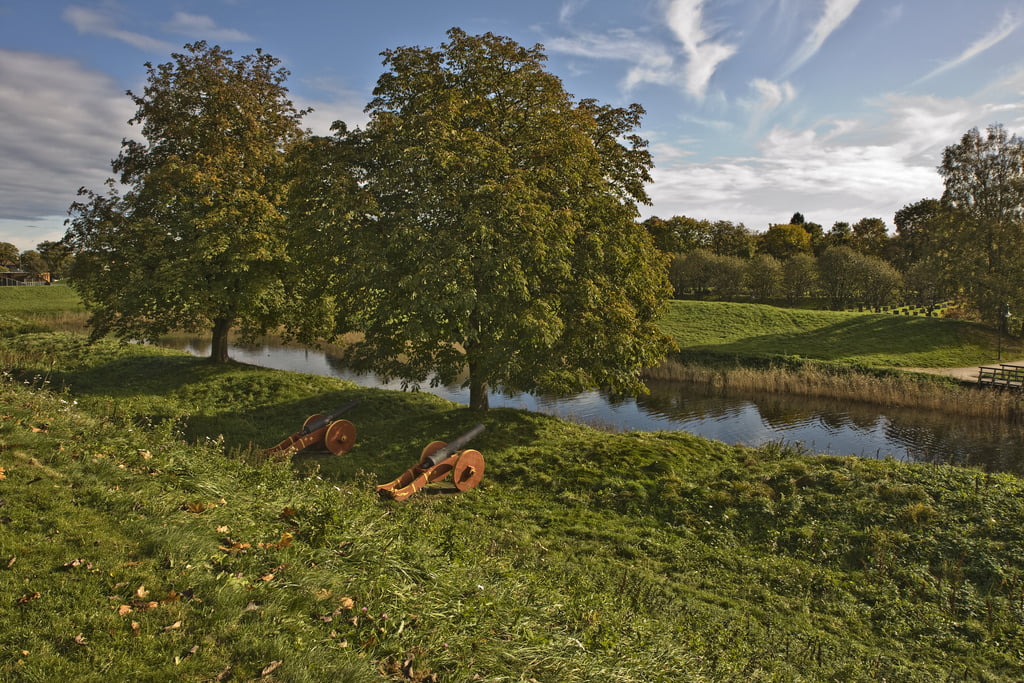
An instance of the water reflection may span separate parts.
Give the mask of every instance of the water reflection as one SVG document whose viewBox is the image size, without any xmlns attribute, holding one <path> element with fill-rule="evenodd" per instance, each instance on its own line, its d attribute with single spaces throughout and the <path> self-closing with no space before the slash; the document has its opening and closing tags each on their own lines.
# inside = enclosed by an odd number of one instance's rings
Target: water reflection
<svg viewBox="0 0 1024 683">
<path fill-rule="evenodd" d="M 529 410 L 619 431 L 683 431 L 728 443 L 758 446 L 771 442 L 799 443 L 815 453 L 895 458 L 899 460 L 959 464 L 1024 474 L 1024 435 L 1019 427 L 1003 423 L 907 409 L 886 409 L 884 413 L 876 406 L 777 394 L 731 394 L 694 384 L 666 381 L 648 381 L 651 394 L 637 399 L 610 396 L 598 391 L 566 397 L 490 394 L 490 406 Z M 237 361 L 277 369 L 338 377 L 363 386 L 400 389 L 400 383 L 385 384 L 373 375 L 359 375 L 345 368 L 338 358 L 322 352 L 301 347 L 265 343 L 251 345 L 233 344 L 229 354 Z M 425 387 L 421 389 L 458 403 L 468 404 L 468 390 L 455 386 Z M 170 340 L 166 344 L 202 356 L 209 355 L 209 341 L 197 338 Z"/>
</svg>

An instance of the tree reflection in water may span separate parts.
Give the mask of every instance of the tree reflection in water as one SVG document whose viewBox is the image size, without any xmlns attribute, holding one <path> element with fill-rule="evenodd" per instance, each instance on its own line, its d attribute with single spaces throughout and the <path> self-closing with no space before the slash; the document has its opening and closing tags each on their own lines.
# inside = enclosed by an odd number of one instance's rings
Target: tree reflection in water
<svg viewBox="0 0 1024 683">
<path fill-rule="evenodd" d="M 540 412 L 604 428 L 625 431 L 680 430 L 732 444 L 758 446 L 772 442 L 801 444 L 811 452 L 868 457 L 890 457 L 909 462 L 947 463 L 972 466 L 991 471 L 1024 472 L 1024 429 L 1003 422 L 902 408 L 883 408 L 865 404 L 777 394 L 731 394 L 702 385 L 665 381 L 649 381 L 650 394 L 636 399 L 591 392 L 567 397 L 492 393 L 490 407 L 508 407 Z M 363 386 L 400 389 L 401 382 L 386 384 L 373 375 L 358 375 L 344 367 L 338 358 L 314 349 L 265 342 L 252 345 L 233 344 L 228 354 L 237 361 L 270 368 L 339 377 Z M 165 344 L 201 356 L 209 355 L 209 341 L 184 337 L 166 340 Z M 424 387 L 420 389 L 468 405 L 468 390 L 457 386 Z"/>
</svg>

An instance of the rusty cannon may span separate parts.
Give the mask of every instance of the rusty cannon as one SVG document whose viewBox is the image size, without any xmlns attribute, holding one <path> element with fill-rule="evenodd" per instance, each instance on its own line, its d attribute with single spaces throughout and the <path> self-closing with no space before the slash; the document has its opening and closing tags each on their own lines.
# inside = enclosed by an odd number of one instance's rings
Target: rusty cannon
<svg viewBox="0 0 1024 683">
<path fill-rule="evenodd" d="M 404 500 L 430 483 L 440 481 L 452 474 L 456 489 L 461 492 L 467 491 L 475 487 L 483 478 L 485 466 L 482 454 L 476 450 L 463 450 L 467 444 L 484 430 L 484 424 L 479 424 L 450 443 L 434 440 L 423 449 L 418 463 L 391 482 L 378 486 L 377 490 L 380 495 L 397 500 Z"/>
<path fill-rule="evenodd" d="M 313 446 L 326 450 L 335 455 L 340 455 L 351 449 L 356 439 L 356 428 L 349 420 L 338 419 L 345 413 L 352 409 L 359 401 L 352 400 L 330 414 L 314 414 L 306 419 L 301 429 L 266 451 L 270 454 L 291 454 Z"/>
</svg>

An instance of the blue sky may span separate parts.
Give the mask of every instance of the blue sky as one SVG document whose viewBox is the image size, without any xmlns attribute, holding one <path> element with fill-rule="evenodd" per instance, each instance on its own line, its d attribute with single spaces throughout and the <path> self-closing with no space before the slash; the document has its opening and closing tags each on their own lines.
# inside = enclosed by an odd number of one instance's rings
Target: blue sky
<svg viewBox="0 0 1024 683">
<path fill-rule="evenodd" d="M 201 39 L 245 55 L 260 48 L 278 58 L 291 73 L 287 85 L 296 104 L 316 110 L 304 121 L 315 133 L 327 133 L 330 122 L 341 118 L 351 127 L 365 123 L 364 107 L 382 70 L 380 51 L 397 46 L 439 46 L 453 25 L 473 34 L 491 32 L 546 49 L 549 68 L 573 95 L 619 106 L 637 102 L 647 110 L 641 134 L 650 141 L 656 167 L 643 217 L 681 215 L 742 223 L 756 232 L 786 221 L 797 211 L 828 229 L 835 222 L 880 216 L 892 230 L 893 214 L 902 206 L 943 192 L 936 169 L 943 149 L 971 128 L 1001 122 L 1011 133 L 1024 134 L 1024 0 L 523 0 L 500 2 L 473 0 L 274 1 L 268 0 L 78 0 L 0 0 L 0 238 L 25 250 L 63 235 L 65 214 L 80 185 L 100 190 L 123 138 L 137 135 L 126 123 L 135 111 L 124 91 L 143 89 L 146 62 L 164 63 L 186 43 Z"/>
</svg>

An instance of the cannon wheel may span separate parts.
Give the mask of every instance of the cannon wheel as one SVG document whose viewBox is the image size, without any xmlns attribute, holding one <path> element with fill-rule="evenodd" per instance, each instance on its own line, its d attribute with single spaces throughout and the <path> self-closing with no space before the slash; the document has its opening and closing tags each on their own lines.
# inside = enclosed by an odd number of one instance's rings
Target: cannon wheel
<svg viewBox="0 0 1024 683">
<path fill-rule="evenodd" d="M 324 417 L 324 414 L 312 414 L 304 421 L 302 426 L 304 430 L 307 425 L 316 420 L 318 420 Z"/>
<path fill-rule="evenodd" d="M 462 492 L 469 490 L 478 485 L 484 476 L 485 465 L 483 455 L 478 450 L 466 450 L 461 452 L 454 466 L 453 477 L 456 488 Z"/>
<path fill-rule="evenodd" d="M 340 455 L 350 450 L 354 444 L 356 439 L 356 430 L 354 424 L 346 420 L 336 420 L 328 425 L 324 434 L 324 444 L 326 449 L 335 455 Z"/>
</svg>

